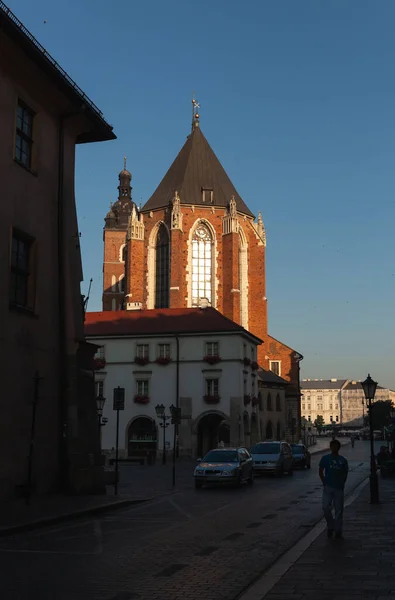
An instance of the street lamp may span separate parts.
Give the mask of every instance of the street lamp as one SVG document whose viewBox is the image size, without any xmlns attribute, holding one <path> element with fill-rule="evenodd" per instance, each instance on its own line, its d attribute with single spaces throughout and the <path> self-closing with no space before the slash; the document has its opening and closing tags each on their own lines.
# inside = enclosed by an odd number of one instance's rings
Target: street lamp
<svg viewBox="0 0 395 600">
<path fill-rule="evenodd" d="M 102 394 L 99 394 L 96 399 L 97 408 L 98 422 L 99 428 L 102 424 L 102 417 L 104 406 L 106 399 Z"/>
<path fill-rule="evenodd" d="M 160 425 L 163 429 L 163 445 L 162 464 L 165 465 L 166 463 L 166 429 L 169 425 L 168 421 L 172 418 L 174 408 L 173 404 L 170 408 L 171 415 L 166 415 L 165 410 L 166 412 L 166 408 L 163 404 L 159 405 L 159 404 L 155 406 L 155 409 L 158 419 L 161 419 Z"/>
<path fill-rule="evenodd" d="M 378 383 L 376 382 L 369 375 L 361 384 L 364 392 L 368 411 L 370 434 L 370 454 L 371 452 L 370 461 L 370 501 L 373 505 L 379 503 L 379 493 L 377 473 L 374 449 L 373 417 L 372 412 L 373 405 L 372 403 L 374 399 Z"/>
</svg>

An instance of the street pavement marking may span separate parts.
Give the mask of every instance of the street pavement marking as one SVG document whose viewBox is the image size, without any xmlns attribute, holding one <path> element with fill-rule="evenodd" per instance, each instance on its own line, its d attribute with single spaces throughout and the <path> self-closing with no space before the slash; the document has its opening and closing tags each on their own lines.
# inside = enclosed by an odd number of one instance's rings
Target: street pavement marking
<svg viewBox="0 0 395 600">
<path fill-rule="evenodd" d="M 263 600 L 272 589 L 325 529 L 327 525 L 323 517 L 313 528 L 313 529 L 281 557 L 254 583 L 248 588 L 246 592 L 238 597 L 239 600 Z M 366 478 L 352 490 L 351 494 L 347 498 L 345 502 L 345 507 L 347 507 L 358 497 L 370 479 Z"/>
<path fill-rule="evenodd" d="M 193 516 L 177 504 L 172 498 L 168 498 L 169 503 L 181 514 L 186 518 L 189 520 L 193 520 Z"/>
</svg>

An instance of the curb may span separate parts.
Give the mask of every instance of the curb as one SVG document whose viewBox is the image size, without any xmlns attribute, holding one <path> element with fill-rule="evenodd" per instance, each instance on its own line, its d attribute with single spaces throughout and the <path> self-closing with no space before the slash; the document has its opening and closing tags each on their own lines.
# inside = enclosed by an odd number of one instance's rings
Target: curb
<svg viewBox="0 0 395 600">
<path fill-rule="evenodd" d="M 101 514 L 113 510 L 133 505 L 140 504 L 154 500 L 156 498 L 148 497 L 150 498 L 121 500 L 119 501 L 78 510 L 72 512 L 45 518 L 35 520 L 30 522 L 22 523 L 9 527 L 0 528 L 0 537 L 6 536 L 22 532 L 41 528 L 58 523 L 80 518 L 81 517 L 90 515 Z"/>
</svg>

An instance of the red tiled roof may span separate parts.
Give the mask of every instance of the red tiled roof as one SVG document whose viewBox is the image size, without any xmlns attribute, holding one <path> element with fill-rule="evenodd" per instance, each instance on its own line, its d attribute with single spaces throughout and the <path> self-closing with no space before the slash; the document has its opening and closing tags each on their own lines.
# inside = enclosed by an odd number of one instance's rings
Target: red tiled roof
<svg viewBox="0 0 395 600">
<path fill-rule="evenodd" d="M 216 333 L 243 333 L 255 338 L 259 344 L 260 339 L 248 332 L 242 327 L 211 307 L 204 309 L 196 308 L 139 310 L 135 311 L 110 311 L 86 313 L 85 324 L 85 333 L 87 337 L 120 336 L 129 335 L 133 336 L 161 334 Z"/>
</svg>

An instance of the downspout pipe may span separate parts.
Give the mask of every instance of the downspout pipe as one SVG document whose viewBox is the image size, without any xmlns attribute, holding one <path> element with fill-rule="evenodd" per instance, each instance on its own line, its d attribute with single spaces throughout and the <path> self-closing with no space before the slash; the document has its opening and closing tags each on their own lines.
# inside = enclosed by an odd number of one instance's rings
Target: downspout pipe
<svg viewBox="0 0 395 600">
<path fill-rule="evenodd" d="M 174 489 L 176 482 L 176 460 L 178 445 L 178 430 L 179 426 L 178 422 L 179 406 L 179 371 L 180 363 L 179 342 L 179 338 L 176 334 L 175 338 L 176 342 L 176 393 L 175 404 L 177 417 L 177 421 L 174 425 L 173 451 L 172 479 L 172 484 Z"/>
</svg>

